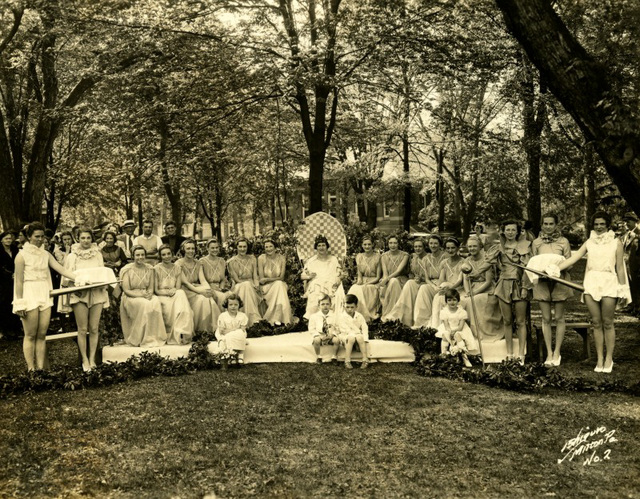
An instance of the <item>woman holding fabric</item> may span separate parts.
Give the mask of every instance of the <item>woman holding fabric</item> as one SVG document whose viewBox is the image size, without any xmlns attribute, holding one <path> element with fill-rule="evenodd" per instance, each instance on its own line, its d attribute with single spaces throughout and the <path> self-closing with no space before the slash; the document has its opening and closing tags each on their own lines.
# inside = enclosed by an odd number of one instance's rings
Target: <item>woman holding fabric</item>
<svg viewBox="0 0 640 499">
<path fill-rule="evenodd" d="M 318 235 L 314 242 L 314 247 L 316 254 L 307 260 L 300 278 L 307 283 L 305 286 L 307 301 L 306 311 L 304 317 L 308 320 L 312 315 L 318 311 L 319 300 L 326 294 L 333 299 L 333 298 L 342 285 L 341 280 L 342 271 L 341 266 L 337 258 L 329 253 L 330 245 L 328 239 L 323 235 Z M 339 305 L 338 300 L 334 300 L 334 306 Z"/>
<path fill-rule="evenodd" d="M 566 300 L 573 296 L 573 292 L 571 288 L 553 281 L 535 276 L 537 278 L 532 278 L 533 286 L 533 300 L 538 301 L 542 316 L 542 329 L 547 352 L 545 366 L 559 366 L 561 362 L 561 347 L 564 337 L 566 327 L 564 313 Z M 542 221 L 542 230 L 539 236 L 532 243 L 532 259 L 529 266 L 538 258 L 544 264 L 542 270 L 551 264 L 556 264 L 565 259 L 571 258 L 571 248 L 568 240 L 562 236 L 557 228 L 558 218 L 556 214 L 550 213 L 544 215 Z M 555 349 L 552 349 L 552 307 L 555 311 L 556 329 L 556 338 Z M 570 280 L 570 274 L 566 271 L 560 276 L 566 280 Z"/>
<path fill-rule="evenodd" d="M 594 371 L 598 372 L 611 373 L 613 365 L 613 353 L 615 345 L 614 313 L 617 305 L 622 307 L 631 302 L 631 296 L 624 261 L 624 253 L 622 243 L 609 228 L 612 220 L 608 214 L 602 211 L 598 211 L 593 215 L 592 224 L 593 229 L 589 238 L 573 256 L 559 264 L 557 268 L 551 267 L 547 272 L 553 276 L 558 276 L 560 272 L 572 266 L 586 254 L 587 262 L 583 284 L 585 290 L 583 298 L 589 310 L 594 333 L 594 337 L 597 355 L 597 364 Z M 606 346 L 606 357 L 604 351 Z"/>
<path fill-rule="evenodd" d="M 40 369 L 44 368 L 46 354 L 46 347 L 45 336 L 49 325 L 53 300 L 50 296 L 52 285 L 50 268 L 71 280 L 75 280 L 75 275 L 60 265 L 51 253 L 42 247 L 45 240 L 44 227 L 40 222 L 32 222 L 26 228 L 25 235 L 27 239 L 15 260 L 15 271 L 13 313 L 18 315 L 22 320 L 24 331 L 23 352 L 29 370 Z"/>
<path fill-rule="evenodd" d="M 229 274 L 233 283 L 232 292 L 238 295 L 243 303 L 242 311 L 248 318 L 248 326 L 260 321 L 262 317 L 259 310 L 259 306 L 262 299 L 257 270 L 257 261 L 254 255 L 248 255 L 248 240 L 244 238 L 237 239 L 237 254 L 230 259 L 227 263 Z"/>
<path fill-rule="evenodd" d="M 416 296 L 414 307 L 413 327 L 419 328 L 429 326 L 431 321 L 432 313 L 433 301 L 439 290 L 439 280 L 442 261 L 449 256 L 443 249 L 443 242 L 441 236 L 434 234 L 429 237 L 428 243 L 430 252 L 422 258 L 423 277 L 424 282 L 420 287 Z"/>
<path fill-rule="evenodd" d="M 380 282 L 382 275 L 381 257 L 379 253 L 374 251 L 373 239 L 369 236 L 365 236 L 362 240 L 362 247 L 364 252 L 356 255 L 357 275 L 356 283 L 351 286 L 348 293 L 354 295 L 358 298 L 357 311 L 362 314 L 366 321 L 369 322 L 374 319 L 378 318 L 380 306 L 379 289 L 378 283 Z"/>
<path fill-rule="evenodd" d="M 407 276 L 409 256 L 406 252 L 399 250 L 399 241 L 398 237 L 393 235 L 388 238 L 387 243 L 389 250 L 381 256 L 382 277 L 380 284 L 382 299 L 382 315 L 384 316 L 390 313 L 400 296 L 403 287 L 408 280 Z"/>
<path fill-rule="evenodd" d="M 293 321 L 287 285 L 284 281 L 286 270 L 286 259 L 284 255 L 276 253 L 276 245 L 273 239 L 268 238 L 263 241 L 265 253 L 259 256 L 257 261 L 259 282 L 262 288 L 262 294 L 267 305 L 267 309 L 263 318 L 273 325 L 289 324 Z"/>
</svg>

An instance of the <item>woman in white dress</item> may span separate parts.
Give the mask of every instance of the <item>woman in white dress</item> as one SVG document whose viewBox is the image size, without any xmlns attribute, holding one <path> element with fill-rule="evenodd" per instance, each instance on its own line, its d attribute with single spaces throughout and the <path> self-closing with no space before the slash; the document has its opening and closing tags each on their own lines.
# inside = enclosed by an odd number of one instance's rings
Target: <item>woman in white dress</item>
<svg viewBox="0 0 640 499">
<path fill-rule="evenodd" d="M 225 260 L 219 256 L 220 252 L 220 243 L 215 239 L 210 239 L 207 243 L 207 255 L 200 259 L 205 279 L 209 285 L 218 306 L 221 310 L 224 301 L 230 293 L 229 286 L 226 276 L 227 269 Z"/>
<path fill-rule="evenodd" d="M 160 261 L 154 268 L 154 291 L 161 304 L 164 323 L 167 334 L 167 344 L 185 344 L 190 343 L 194 332 L 194 316 L 186 294 L 182 288 L 182 273 L 180 268 L 173 263 L 173 252 L 168 244 L 163 244 L 158 250 Z"/>
<path fill-rule="evenodd" d="M 266 303 L 267 307 L 264 317 L 271 325 L 289 324 L 293 322 L 287 284 L 284 282 L 286 270 L 286 256 L 276 253 L 276 248 L 275 241 L 271 239 L 263 240 L 265 253 L 259 256 L 257 261 L 259 282 L 262 288 L 262 294 Z"/>
<path fill-rule="evenodd" d="M 129 345 L 137 347 L 152 347 L 163 346 L 166 342 L 167 336 L 162 313 L 162 307 L 158 297 L 154 295 L 154 271 L 151 265 L 146 263 L 146 250 L 141 246 L 135 246 L 131 249 L 133 262 L 122 268 L 120 275 L 122 283 L 123 294 L 120 307 L 122 328 L 125 342 Z"/>
<path fill-rule="evenodd" d="M 379 317 L 380 304 L 379 288 L 378 284 L 382 277 L 381 255 L 374 250 L 373 240 L 369 235 L 362 238 L 362 247 L 364 252 L 356 255 L 357 275 L 356 283 L 352 285 L 347 294 L 353 294 L 358 298 L 357 311 L 362 314 L 366 321 L 369 322 Z"/>
<path fill-rule="evenodd" d="M 414 252 L 411 257 L 409 279 L 402 289 L 400 296 L 393 308 L 387 315 L 383 316 L 383 321 L 389 321 L 400 320 L 405 326 L 412 327 L 414 324 L 414 306 L 420 287 L 426 284 L 425 277 L 424 258 L 427 254 L 425 250 L 425 243 L 423 239 L 419 238 L 413 242 Z"/>
<path fill-rule="evenodd" d="M 73 311 L 76 321 L 78 334 L 77 341 L 82 361 L 82 367 L 85 372 L 96 367 L 95 358 L 99 341 L 99 324 L 102 310 L 109 307 L 109 298 L 107 286 L 87 290 L 82 292 L 65 295 L 68 299 L 68 304 Z M 82 269 L 102 269 L 104 265 L 102 253 L 94 241 L 92 229 L 84 227 L 79 230 L 79 243 L 73 246 L 71 251 L 65 260 L 65 268 L 72 273 Z M 89 354 L 87 354 L 87 331 L 89 335 Z"/>
<path fill-rule="evenodd" d="M 445 306 L 445 292 L 449 289 L 455 289 L 459 292 L 463 290 L 462 266 L 465 260 L 459 254 L 460 243 L 456 238 L 450 237 L 445 242 L 445 251 L 448 257 L 442 260 L 440 269 L 439 284 L 439 290 L 433 299 L 432 312 L 431 327 L 436 328 L 440 325 L 439 313 Z"/>
<path fill-rule="evenodd" d="M 187 239 L 181 245 L 181 250 L 184 257 L 178 260 L 176 264 L 182 272 L 181 285 L 188 299 L 194 315 L 194 325 L 195 331 L 201 331 L 214 332 L 217 326 L 217 320 L 220 313 L 220 309 L 217 304 L 212 290 L 206 280 L 203 269 L 203 264 L 195 259 L 196 251 L 196 245 L 193 240 Z"/>
<path fill-rule="evenodd" d="M 220 314 L 218 320 L 218 325 L 215 334 L 222 352 L 236 353 L 238 356 L 238 364 L 244 364 L 244 351 L 246 347 L 247 329 L 249 320 L 246 314 L 239 310 L 243 305 L 241 298 L 235 294 L 230 294 L 225 300 L 223 307 L 227 310 Z"/>
<path fill-rule="evenodd" d="M 243 303 L 242 311 L 248 316 L 248 326 L 260 321 L 262 317 L 260 313 L 259 306 L 262 299 L 257 270 L 257 261 L 254 255 L 247 254 L 248 250 L 248 240 L 244 238 L 237 239 L 237 254 L 228 261 L 227 266 L 229 274 L 233 283 L 232 292 L 238 295 Z"/>
<path fill-rule="evenodd" d="M 341 277 L 342 271 L 341 266 L 337 258 L 329 253 L 330 244 L 324 235 L 318 235 L 314 242 L 315 255 L 307 260 L 300 278 L 305 282 L 305 293 L 307 300 L 306 311 L 304 317 L 308 320 L 312 315 L 318 311 L 318 307 L 319 301 L 325 294 L 332 298 L 332 302 L 334 307 L 338 305 L 334 299 L 336 292 L 341 286 Z"/>
<path fill-rule="evenodd" d="M 439 290 L 439 280 L 442 261 L 449 256 L 443 249 L 443 242 L 441 236 L 434 234 L 429 237 L 428 243 L 430 251 L 422 260 L 423 276 L 424 283 L 419 288 L 415 301 L 414 308 L 413 327 L 417 328 L 429 326 L 431 321 L 433 301 Z"/>
<path fill-rule="evenodd" d="M 593 215 L 592 222 L 593 229 L 589 238 L 572 257 L 560 263 L 557 267 L 547 270 L 550 275 L 559 276 L 559 272 L 569 268 L 587 254 L 587 262 L 583 284 L 585 289 L 583 298 L 588 308 L 591 318 L 597 355 L 597 363 L 594 372 L 612 373 L 613 363 L 613 353 L 615 345 L 614 313 L 617 305 L 623 306 L 631 302 L 630 290 L 623 258 L 624 252 L 622 244 L 613 231 L 609 229 L 612 220 L 606 212 L 598 211 Z"/>
<path fill-rule="evenodd" d="M 73 273 L 62 267 L 50 253 L 42 246 L 45 240 L 44 227 L 40 222 L 29 223 L 26 229 L 27 240 L 16 257 L 15 262 L 13 312 L 21 318 L 24 330 L 23 351 L 28 370 L 43 369 L 45 364 L 46 352 L 46 344 L 45 337 L 49 325 L 53 300 L 50 296 L 52 285 L 50 268 L 73 281 L 75 277 Z"/>
<path fill-rule="evenodd" d="M 399 241 L 397 236 L 390 236 L 387 241 L 389 250 L 381 256 L 382 278 L 380 281 L 382 308 L 382 316 L 388 315 L 395 305 L 399 298 L 403 287 L 408 280 L 407 274 L 408 270 L 409 254 L 399 249 Z"/>
</svg>

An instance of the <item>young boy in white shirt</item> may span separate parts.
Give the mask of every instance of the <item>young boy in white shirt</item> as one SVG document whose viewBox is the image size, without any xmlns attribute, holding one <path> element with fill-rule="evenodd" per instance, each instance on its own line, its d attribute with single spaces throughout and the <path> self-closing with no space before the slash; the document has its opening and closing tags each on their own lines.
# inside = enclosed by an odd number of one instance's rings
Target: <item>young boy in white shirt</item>
<svg viewBox="0 0 640 499">
<path fill-rule="evenodd" d="M 345 303 L 344 310 L 338 318 L 337 323 L 340 340 L 345 346 L 346 351 L 345 356 L 345 367 L 348 369 L 353 369 L 351 362 L 351 354 L 355 343 L 357 343 L 362 353 L 362 360 L 361 369 L 367 369 L 369 362 L 367 351 L 367 342 L 369 341 L 368 332 L 368 328 L 366 321 L 361 313 L 357 312 L 358 298 L 352 294 L 347 294 L 345 298 Z"/>
<path fill-rule="evenodd" d="M 337 363 L 337 353 L 341 344 L 335 324 L 335 315 L 331 308 L 331 297 L 325 294 L 320 299 L 318 303 L 319 310 L 310 316 L 309 323 L 309 330 L 312 335 L 312 343 L 317 357 L 316 363 L 320 364 L 323 362 L 320 351 L 322 345 L 333 345 L 333 354 L 331 360 L 332 363 Z"/>
</svg>

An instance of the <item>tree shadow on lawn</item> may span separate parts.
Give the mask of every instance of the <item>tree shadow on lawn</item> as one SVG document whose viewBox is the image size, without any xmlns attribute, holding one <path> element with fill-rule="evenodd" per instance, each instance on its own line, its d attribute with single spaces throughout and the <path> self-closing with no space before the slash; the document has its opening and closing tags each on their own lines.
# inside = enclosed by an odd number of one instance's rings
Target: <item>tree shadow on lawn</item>
<svg viewBox="0 0 640 499">
<path fill-rule="evenodd" d="M 426 496 L 469 497 L 592 496 L 607 497 L 634 496 L 638 488 L 640 416 L 636 398 L 618 394 L 573 394 L 551 392 L 540 395 L 526 395 L 475 385 L 416 376 L 409 365 L 374 365 L 369 371 L 351 371 L 331 366 L 269 364 L 237 370 L 203 372 L 176 378 L 151 378 L 103 389 L 77 392 L 47 392 L 0 401 L 5 419 L 1 432 L 0 457 L 6 465 L 0 472 L 1 496 L 200 497 L 210 492 L 222 497 L 269 496 L 300 497 L 370 497 Z M 584 466 L 585 455 L 558 464 L 564 444 L 585 427 L 614 429 L 618 441 L 596 449 L 600 459 L 608 448 L 610 459 Z"/>
</svg>

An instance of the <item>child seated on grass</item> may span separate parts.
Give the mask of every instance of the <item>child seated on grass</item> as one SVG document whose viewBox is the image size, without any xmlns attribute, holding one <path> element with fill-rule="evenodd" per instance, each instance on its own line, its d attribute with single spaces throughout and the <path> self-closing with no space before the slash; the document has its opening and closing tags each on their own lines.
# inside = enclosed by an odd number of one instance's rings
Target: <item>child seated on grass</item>
<svg viewBox="0 0 640 499">
<path fill-rule="evenodd" d="M 440 313 L 440 324 L 438 328 L 437 336 L 442 338 L 441 347 L 441 354 L 460 355 L 466 367 L 472 366 L 466 353 L 470 350 L 477 350 L 478 346 L 477 341 L 467 323 L 468 316 L 465 310 L 459 307 L 460 295 L 456 289 L 448 289 L 444 295 L 446 306 Z"/>
<path fill-rule="evenodd" d="M 337 353 L 340 346 L 340 342 L 335 325 L 335 315 L 331 308 L 332 301 L 329 295 L 325 294 L 320 297 L 318 304 L 319 309 L 317 313 L 312 314 L 309 320 L 309 330 L 312 335 L 312 343 L 317 357 L 316 362 L 320 364 L 323 361 L 320 353 L 321 345 L 333 345 L 333 354 L 331 360 L 332 363 L 337 363 Z"/>
<path fill-rule="evenodd" d="M 340 332 L 339 334 L 340 340 L 345 346 L 346 351 L 345 356 L 345 367 L 352 370 L 351 355 L 355 343 L 357 343 L 362 353 L 362 360 L 361 369 L 367 369 L 369 362 L 367 354 L 368 331 L 368 327 L 364 318 L 356 309 L 358 304 L 358 298 L 352 294 L 347 294 L 345 298 L 345 305 L 344 310 L 337 319 L 337 325 Z"/>
<path fill-rule="evenodd" d="M 223 301 L 223 307 L 227 310 L 219 315 L 217 328 L 215 332 L 216 339 L 218 340 L 221 351 L 226 352 L 238 354 L 238 365 L 245 363 L 243 359 L 247 336 L 246 331 L 248 323 L 248 316 L 239 310 L 243 305 L 242 301 L 237 294 L 231 294 Z"/>
</svg>

